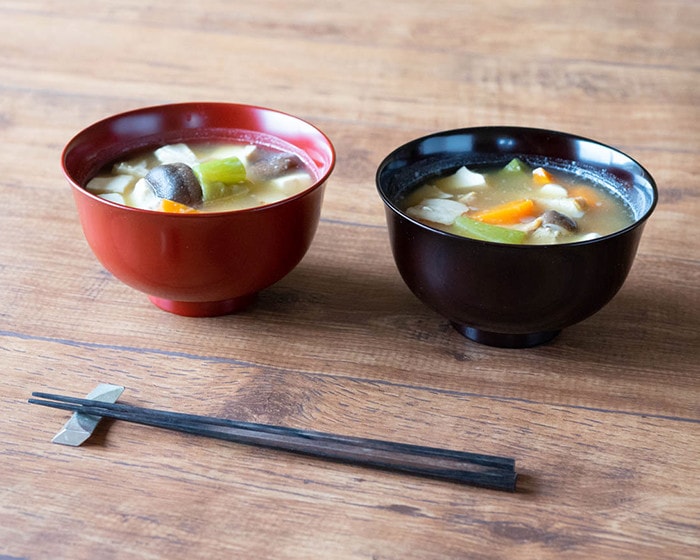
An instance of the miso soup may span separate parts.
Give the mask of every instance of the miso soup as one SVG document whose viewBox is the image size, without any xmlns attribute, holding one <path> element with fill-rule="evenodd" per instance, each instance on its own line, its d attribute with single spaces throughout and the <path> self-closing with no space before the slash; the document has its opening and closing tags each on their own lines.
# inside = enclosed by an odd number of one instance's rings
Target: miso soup
<svg viewBox="0 0 700 560">
<path fill-rule="evenodd" d="M 315 182 L 308 165 L 295 153 L 247 142 L 201 142 L 171 144 L 110 164 L 85 185 L 88 191 L 108 200 L 133 207 L 179 213 L 228 211 L 255 207 L 273 203 L 300 193 Z"/>
<path fill-rule="evenodd" d="M 532 167 L 517 158 L 503 167 L 495 168 L 472 168 L 462 167 L 450 175 L 431 179 L 406 195 L 400 205 L 407 215 L 425 224 L 450 233 L 487 241 L 512 244 L 550 244 L 583 241 L 614 233 L 632 224 L 634 219 L 631 209 L 613 190 L 581 174 L 542 166 Z"/>
</svg>

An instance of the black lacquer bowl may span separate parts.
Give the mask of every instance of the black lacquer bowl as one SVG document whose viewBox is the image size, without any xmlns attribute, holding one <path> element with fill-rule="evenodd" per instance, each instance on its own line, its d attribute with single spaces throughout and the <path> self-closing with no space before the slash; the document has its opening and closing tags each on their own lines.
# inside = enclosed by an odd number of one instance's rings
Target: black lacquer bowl
<svg viewBox="0 0 700 560">
<path fill-rule="evenodd" d="M 376 178 L 378 191 L 385 205 L 389 236 L 395 262 L 404 282 L 422 302 L 449 320 L 460 333 L 477 342 L 494 346 L 517 348 L 534 346 L 550 341 L 564 328 L 586 319 L 607 304 L 621 288 L 633 263 L 645 223 L 654 210 L 658 197 L 654 179 L 640 164 L 618 150 L 595 141 L 565 133 L 538 129 L 499 126 L 461 129 L 442 132 L 411 141 L 389 154 L 379 166 Z M 571 169 L 600 179 L 618 193 L 632 209 L 635 221 L 631 226 L 606 236 L 581 242 L 555 245 L 510 245 L 470 239 L 443 232 L 408 217 L 398 206 L 402 195 L 432 177 L 449 174 L 463 165 L 472 166 L 487 164 L 503 165 L 516 156 L 532 164 Z"/>
</svg>

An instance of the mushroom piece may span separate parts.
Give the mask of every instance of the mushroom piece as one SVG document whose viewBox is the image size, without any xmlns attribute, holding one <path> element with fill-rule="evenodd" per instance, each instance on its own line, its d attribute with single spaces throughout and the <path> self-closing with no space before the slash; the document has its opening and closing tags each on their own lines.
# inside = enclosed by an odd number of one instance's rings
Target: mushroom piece
<svg viewBox="0 0 700 560">
<path fill-rule="evenodd" d="M 540 228 L 543 224 L 543 220 L 541 216 L 530 221 L 514 225 L 513 228 L 528 233 L 532 233 Z"/>
<path fill-rule="evenodd" d="M 578 228 L 576 221 L 569 217 L 561 213 L 554 210 L 547 210 L 542 215 L 542 227 L 558 231 L 562 233 L 567 232 L 575 232 Z"/>
<path fill-rule="evenodd" d="M 201 186 L 197 178 L 191 168 L 187 165 L 183 163 L 170 163 L 157 166 L 150 170 L 144 179 L 158 197 L 162 199 L 168 199 L 189 206 L 194 206 L 201 203 L 203 195 Z"/>
<path fill-rule="evenodd" d="M 299 157 L 290 153 L 281 153 L 255 162 L 247 168 L 247 177 L 249 181 L 254 182 L 268 181 L 277 177 L 283 174 L 288 170 L 302 167 L 302 163 Z"/>
</svg>

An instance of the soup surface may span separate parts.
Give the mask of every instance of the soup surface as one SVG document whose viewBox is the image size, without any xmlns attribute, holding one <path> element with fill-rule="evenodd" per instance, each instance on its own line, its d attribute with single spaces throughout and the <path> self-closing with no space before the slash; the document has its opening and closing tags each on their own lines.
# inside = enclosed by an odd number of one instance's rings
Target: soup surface
<svg viewBox="0 0 700 560">
<path fill-rule="evenodd" d="M 450 233 L 488 241 L 513 244 L 544 244 L 567 243 L 592 239 L 612 233 L 631 225 L 635 219 L 628 205 L 610 189 L 578 174 L 542 167 L 533 168 L 518 159 L 514 159 L 502 168 L 470 169 L 462 167 L 453 174 L 428 181 L 406 195 L 399 205 L 408 215 L 425 224 Z"/>
<path fill-rule="evenodd" d="M 277 202 L 301 192 L 313 184 L 315 178 L 298 155 L 251 143 L 206 143 L 170 144 L 109 165 L 85 185 L 88 191 L 103 198 L 132 207 L 178 213 L 227 211 L 256 207 Z"/>
</svg>

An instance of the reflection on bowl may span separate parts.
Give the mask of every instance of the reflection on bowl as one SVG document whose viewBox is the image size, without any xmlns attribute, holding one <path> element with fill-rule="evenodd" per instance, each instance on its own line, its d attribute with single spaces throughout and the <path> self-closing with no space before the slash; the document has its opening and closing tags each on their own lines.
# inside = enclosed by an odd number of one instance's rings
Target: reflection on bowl
<svg viewBox="0 0 700 560">
<path fill-rule="evenodd" d="M 192 102 L 143 108 L 109 117 L 84 129 L 67 144 L 62 155 L 63 170 L 71 186 L 83 231 L 90 247 L 107 270 L 126 284 L 147 294 L 153 303 L 165 310 L 187 316 L 210 316 L 236 312 L 248 306 L 259 291 L 279 281 L 298 264 L 310 246 L 318 225 L 325 184 L 335 165 L 335 152 L 330 140 L 314 126 L 296 117 L 277 111 L 248 105 Z M 314 183 L 297 195 L 260 207 L 225 212 L 177 214 L 127 207 L 90 194 L 84 187 L 104 166 L 140 151 L 178 142 L 207 141 L 235 141 L 241 138 L 273 138 L 289 146 L 310 162 Z"/>
<path fill-rule="evenodd" d="M 633 263 L 645 222 L 654 210 L 658 196 L 654 180 L 642 166 L 618 150 L 591 140 L 560 132 L 516 127 L 480 127 L 441 132 L 411 141 L 389 154 L 379 166 L 376 178 L 378 192 L 384 203 L 391 246 L 397 267 L 404 281 L 414 294 L 429 307 L 448 319 L 459 332 L 476 342 L 501 347 L 528 347 L 544 343 L 555 337 L 561 329 L 581 321 L 601 309 L 621 288 Z M 634 216 L 634 224 L 610 235 L 575 243 L 552 245 L 511 245 L 466 238 L 441 231 L 409 217 L 401 208 L 400 200 L 406 193 L 427 180 L 453 171 L 461 166 L 500 165 L 515 157 L 537 161 L 545 159 L 580 168 L 591 174 L 607 178 L 605 182 L 628 204 Z"/>
</svg>

